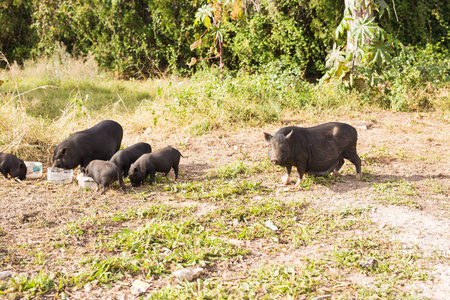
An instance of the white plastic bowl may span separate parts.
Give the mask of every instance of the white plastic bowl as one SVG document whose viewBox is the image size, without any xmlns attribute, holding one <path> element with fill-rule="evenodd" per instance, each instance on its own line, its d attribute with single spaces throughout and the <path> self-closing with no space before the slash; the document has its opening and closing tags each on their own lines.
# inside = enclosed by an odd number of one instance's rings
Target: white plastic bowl
<svg viewBox="0 0 450 300">
<path fill-rule="evenodd" d="M 97 183 L 94 181 L 92 177 L 86 176 L 82 173 L 81 173 L 77 176 L 77 180 L 80 188 L 88 188 L 93 190 L 94 189 L 97 187 Z"/>
<path fill-rule="evenodd" d="M 73 175 L 73 171 L 72 169 L 68 170 L 60 168 L 48 168 L 47 176 L 47 180 L 51 182 L 60 183 L 66 184 L 72 182 Z"/>
<path fill-rule="evenodd" d="M 42 177 L 42 163 L 38 162 L 26 161 L 24 162 L 27 169 L 26 179 L 36 179 Z"/>
</svg>

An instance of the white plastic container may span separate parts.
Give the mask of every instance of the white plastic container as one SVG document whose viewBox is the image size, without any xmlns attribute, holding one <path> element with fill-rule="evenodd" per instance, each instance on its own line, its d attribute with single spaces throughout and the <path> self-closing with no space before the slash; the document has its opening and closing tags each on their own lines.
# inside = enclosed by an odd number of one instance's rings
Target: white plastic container
<svg viewBox="0 0 450 300">
<path fill-rule="evenodd" d="M 86 176 L 82 173 L 80 173 L 77 177 L 78 184 L 80 188 L 88 188 L 93 190 L 94 189 L 97 187 L 97 183 L 94 181 L 92 177 Z"/>
<path fill-rule="evenodd" d="M 73 174 L 73 169 L 67 170 L 60 168 L 48 168 L 47 176 L 47 180 L 51 182 L 66 184 L 72 182 Z"/>
<path fill-rule="evenodd" d="M 26 179 L 36 179 L 42 177 L 42 163 L 38 162 L 26 161 L 24 162 L 27 169 Z"/>
</svg>

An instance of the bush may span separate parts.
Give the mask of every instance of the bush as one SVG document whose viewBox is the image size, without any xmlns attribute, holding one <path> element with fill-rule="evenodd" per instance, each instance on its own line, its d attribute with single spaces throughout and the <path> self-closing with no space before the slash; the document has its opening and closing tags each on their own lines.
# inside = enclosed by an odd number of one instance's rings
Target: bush
<svg viewBox="0 0 450 300">
<path fill-rule="evenodd" d="M 448 49 L 445 49 L 436 45 L 428 44 L 424 49 L 409 47 L 404 47 L 400 50 L 398 55 L 391 60 L 390 64 L 378 73 L 368 68 L 360 67 L 356 67 L 357 73 L 357 77 L 364 83 L 355 85 L 360 91 L 367 94 L 360 99 L 370 104 L 375 104 L 383 108 L 399 111 L 418 111 L 431 109 L 435 105 L 432 103 L 441 103 L 435 99 L 439 95 L 438 90 L 447 87 L 450 81 L 450 58 Z"/>
</svg>

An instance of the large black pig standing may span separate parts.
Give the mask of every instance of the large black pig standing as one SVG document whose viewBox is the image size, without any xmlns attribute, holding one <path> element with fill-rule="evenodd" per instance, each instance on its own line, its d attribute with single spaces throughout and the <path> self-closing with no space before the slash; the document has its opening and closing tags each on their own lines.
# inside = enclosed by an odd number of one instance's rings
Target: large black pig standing
<svg viewBox="0 0 450 300">
<path fill-rule="evenodd" d="M 72 169 L 80 165 L 83 169 L 88 165 L 90 161 L 97 159 L 102 160 L 108 160 L 119 150 L 123 136 L 123 130 L 120 124 L 111 120 L 104 120 L 92 127 L 82 131 L 76 132 L 58 144 L 54 150 L 53 161 L 52 167 L 56 167 L 66 169 Z"/>
<path fill-rule="evenodd" d="M 26 167 L 24 161 L 18 158 L 14 155 L 9 153 L 4 153 L 0 152 L 0 173 L 2 173 L 6 179 L 7 178 L 9 173 L 14 179 L 16 177 L 22 180 L 26 179 L 27 168 Z"/>
<path fill-rule="evenodd" d="M 300 184 L 304 173 L 322 176 L 329 172 L 337 173 L 344 163 L 344 158 L 349 160 L 356 166 L 356 178 L 361 178 L 361 161 L 356 151 L 357 139 L 357 132 L 355 128 L 348 124 L 335 122 L 331 122 L 307 128 L 293 126 L 281 128 L 274 136 L 264 132 L 265 140 L 269 142 L 269 159 L 275 165 L 285 166 L 286 174 L 283 179 L 283 185 L 289 184 L 292 166 L 296 166 L 299 176 L 296 186 Z"/>
<path fill-rule="evenodd" d="M 148 143 L 141 142 L 133 145 L 125 149 L 121 150 L 117 152 L 111 157 L 110 161 L 116 164 L 123 173 L 124 178 L 128 176 L 128 175 L 131 164 L 135 162 L 140 156 L 147 153 L 151 153 L 152 149 Z"/>
</svg>

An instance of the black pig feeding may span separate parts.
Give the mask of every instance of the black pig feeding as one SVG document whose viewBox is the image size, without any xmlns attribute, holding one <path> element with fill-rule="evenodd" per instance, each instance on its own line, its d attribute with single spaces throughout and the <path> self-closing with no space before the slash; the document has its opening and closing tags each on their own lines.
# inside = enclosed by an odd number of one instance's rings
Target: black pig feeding
<svg viewBox="0 0 450 300">
<path fill-rule="evenodd" d="M 128 175 L 131 164 L 135 162 L 142 155 L 147 153 L 151 153 L 152 149 L 148 143 L 140 142 L 117 152 L 111 157 L 110 161 L 116 164 L 120 169 L 123 173 L 124 178 L 128 176 Z"/>
<path fill-rule="evenodd" d="M 155 176 L 156 172 L 160 172 L 165 173 L 166 177 L 172 168 L 175 173 L 175 180 L 177 179 L 178 175 L 180 157 L 182 156 L 179 151 L 169 146 L 151 153 L 145 154 L 139 158 L 131 165 L 130 170 L 129 176 L 131 184 L 135 187 L 140 185 L 144 179 L 146 179 L 149 174 L 150 176 L 150 185 L 155 181 Z"/>
<path fill-rule="evenodd" d="M 82 169 L 84 173 L 88 176 L 93 178 L 93 179 L 97 184 L 102 186 L 101 194 L 104 194 L 108 188 L 112 185 L 113 182 L 118 181 L 122 189 L 125 190 L 125 183 L 124 185 L 122 174 L 118 166 L 112 162 L 100 160 L 92 160 L 87 166 L 87 167 Z"/>
<path fill-rule="evenodd" d="M 104 120 L 92 127 L 82 131 L 76 132 L 58 144 L 54 150 L 52 167 L 67 169 L 72 169 L 80 165 L 83 169 L 88 165 L 91 160 L 99 159 L 100 160 L 108 160 L 119 150 L 123 136 L 123 130 L 120 124 L 111 120 Z"/>
<path fill-rule="evenodd" d="M 8 178 L 8 174 L 12 176 L 10 177 L 16 178 L 16 177 L 21 180 L 27 179 L 26 178 L 27 169 L 24 162 L 24 161 L 18 158 L 14 155 L 9 153 L 4 153 L 0 152 L 0 172 L 5 176 L 3 177 Z"/>
</svg>

